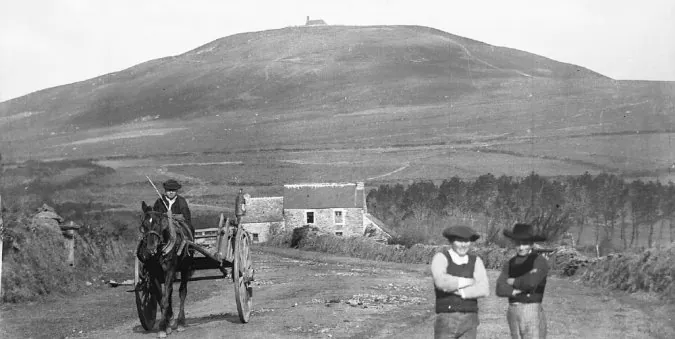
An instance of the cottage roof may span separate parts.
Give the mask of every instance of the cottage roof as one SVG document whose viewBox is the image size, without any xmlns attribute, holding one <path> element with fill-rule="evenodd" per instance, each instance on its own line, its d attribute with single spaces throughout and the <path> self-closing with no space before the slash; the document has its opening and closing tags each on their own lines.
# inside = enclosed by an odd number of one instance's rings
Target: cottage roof
<svg viewBox="0 0 675 339">
<path fill-rule="evenodd" d="M 246 199 L 246 213 L 241 220 L 242 223 L 254 223 L 277 222 L 283 221 L 283 197 L 252 197 Z"/>
<path fill-rule="evenodd" d="M 362 183 L 311 183 L 307 184 L 294 184 L 284 185 L 283 209 L 311 209 L 334 208 L 365 208 L 365 195 Z"/>
</svg>

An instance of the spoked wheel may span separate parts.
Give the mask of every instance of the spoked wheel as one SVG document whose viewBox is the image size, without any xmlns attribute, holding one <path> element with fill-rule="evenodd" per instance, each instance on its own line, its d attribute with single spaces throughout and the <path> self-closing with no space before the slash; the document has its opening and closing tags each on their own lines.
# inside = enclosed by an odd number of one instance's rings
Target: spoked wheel
<svg viewBox="0 0 675 339">
<path fill-rule="evenodd" d="M 248 322 L 250 317 L 252 302 L 252 291 L 251 282 L 253 278 L 252 262 L 250 254 L 250 237 L 245 230 L 239 228 L 236 233 L 234 250 L 235 250 L 233 269 L 233 278 L 237 308 L 240 320 L 244 323 Z"/>
<path fill-rule="evenodd" d="M 149 280 L 149 276 L 143 267 L 138 263 L 138 259 L 136 259 L 137 275 L 135 287 L 135 296 L 138 315 L 142 326 L 147 331 L 153 329 L 155 323 L 157 311 L 157 302 L 156 297 L 152 290 L 153 290 L 151 281 Z"/>
</svg>

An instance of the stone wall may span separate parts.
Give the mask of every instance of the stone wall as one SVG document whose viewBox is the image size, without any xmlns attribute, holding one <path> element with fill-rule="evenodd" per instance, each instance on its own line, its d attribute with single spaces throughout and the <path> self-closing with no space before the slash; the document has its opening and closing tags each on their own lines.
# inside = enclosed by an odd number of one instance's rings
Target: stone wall
<svg viewBox="0 0 675 339">
<path fill-rule="evenodd" d="M 255 238 L 255 234 L 257 234 L 257 242 L 267 242 L 270 238 L 270 230 L 280 230 L 283 226 L 283 222 L 267 222 L 263 223 L 242 223 L 244 229 L 250 233 L 254 242 L 256 242 Z"/>
<path fill-rule="evenodd" d="M 317 227 L 326 232 L 333 234 L 341 231 L 343 236 L 362 236 L 364 233 L 364 216 L 363 209 L 359 208 L 338 208 L 336 209 L 284 209 L 285 226 L 288 230 L 308 225 L 306 218 L 306 212 L 310 211 L 314 212 L 314 223 L 309 225 Z M 335 210 L 343 212 L 344 224 L 336 224 L 334 214 Z"/>
</svg>

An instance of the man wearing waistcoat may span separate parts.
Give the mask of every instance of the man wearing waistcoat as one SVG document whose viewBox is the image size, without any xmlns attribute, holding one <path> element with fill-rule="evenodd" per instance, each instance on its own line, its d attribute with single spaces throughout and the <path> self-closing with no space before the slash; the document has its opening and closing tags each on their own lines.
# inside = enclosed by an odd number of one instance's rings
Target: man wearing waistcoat
<svg viewBox="0 0 675 339">
<path fill-rule="evenodd" d="M 516 224 L 512 230 L 504 230 L 504 235 L 512 240 L 518 254 L 504 264 L 496 285 L 496 294 L 500 297 L 508 297 L 509 305 L 507 312 L 507 319 L 512 339 L 545 339 L 547 331 L 545 315 L 542 306 L 543 299 L 549 267 L 546 259 L 532 250 L 534 242 L 546 240 L 545 238 L 534 234 L 533 226 L 526 224 Z"/>
<path fill-rule="evenodd" d="M 478 313 L 478 298 L 489 296 L 489 286 L 485 267 L 480 257 L 468 253 L 472 242 L 476 241 L 480 237 L 475 231 L 466 226 L 455 226 L 444 229 L 443 234 L 450 243 L 450 248 L 434 255 L 431 264 L 431 270 L 434 283 L 436 300 L 435 304 L 436 316 L 434 328 L 434 338 L 452 338 L 475 339 L 477 335 L 477 328 L 479 324 Z"/>
</svg>

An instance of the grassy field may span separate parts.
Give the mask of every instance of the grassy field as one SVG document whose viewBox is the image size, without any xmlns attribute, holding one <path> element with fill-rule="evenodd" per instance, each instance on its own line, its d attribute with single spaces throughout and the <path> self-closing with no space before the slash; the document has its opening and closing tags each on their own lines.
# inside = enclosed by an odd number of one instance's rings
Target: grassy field
<svg viewBox="0 0 675 339">
<path fill-rule="evenodd" d="M 309 182 L 344 182 L 365 181 L 368 190 L 382 184 L 405 183 L 433 178 L 437 183 L 455 175 L 467 179 L 488 173 L 518 177 L 527 175 L 533 170 L 542 175 L 581 175 L 586 168 L 581 164 L 572 164 L 553 159 L 527 158 L 528 162 L 517 162 L 522 158 L 511 154 L 480 152 L 469 149 L 448 149 L 442 145 L 429 149 L 410 147 L 384 149 L 266 152 L 223 154 L 206 154 L 202 153 L 139 158 L 120 158 L 95 162 L 102 166 L 111 166 L 114 170 L 98 170 L 92 179 L 93 166 L 74 162 L 41 178 L 41 182 L 55 187 L 54 200 L 59 203 L 96 203 L 112 211 L 140 212 L 140 201 L 154 202 L 157 194 L 144 176 L 148 176 L 161 188 L 161 182 L 169 178 L 177 178 L 183 185 L 182 194 L 188 198 L 197 217 L 211 218 L 221 212 L 231 213 L 237 190 L 242 188 L 253 197 L 270 196 L 281 196 L 283 184 Z M 7 167 L 2 179 L 4 186 L 17 186 L 29 180 L 32 174 L 23 169 Z M 656 244 L 664 244 L 670 241 L 669 224 L 663 221 L 655 226 Z M 588 224 L 584 229 L 579 246 L 595 244 L 594 227 Z M 647 230 L 643 229 L 638 240 L 638 246 L 646 245 Z M 614 248 L 623 248 L 620 239 L 614 239 Z M 474 221 L 475 227 L 482 228 L 479 218 Z M 571 229 L 577 235 L 577 226 Z M 629 224 L 627 234 L 632 230 Z"/>
</svg>

